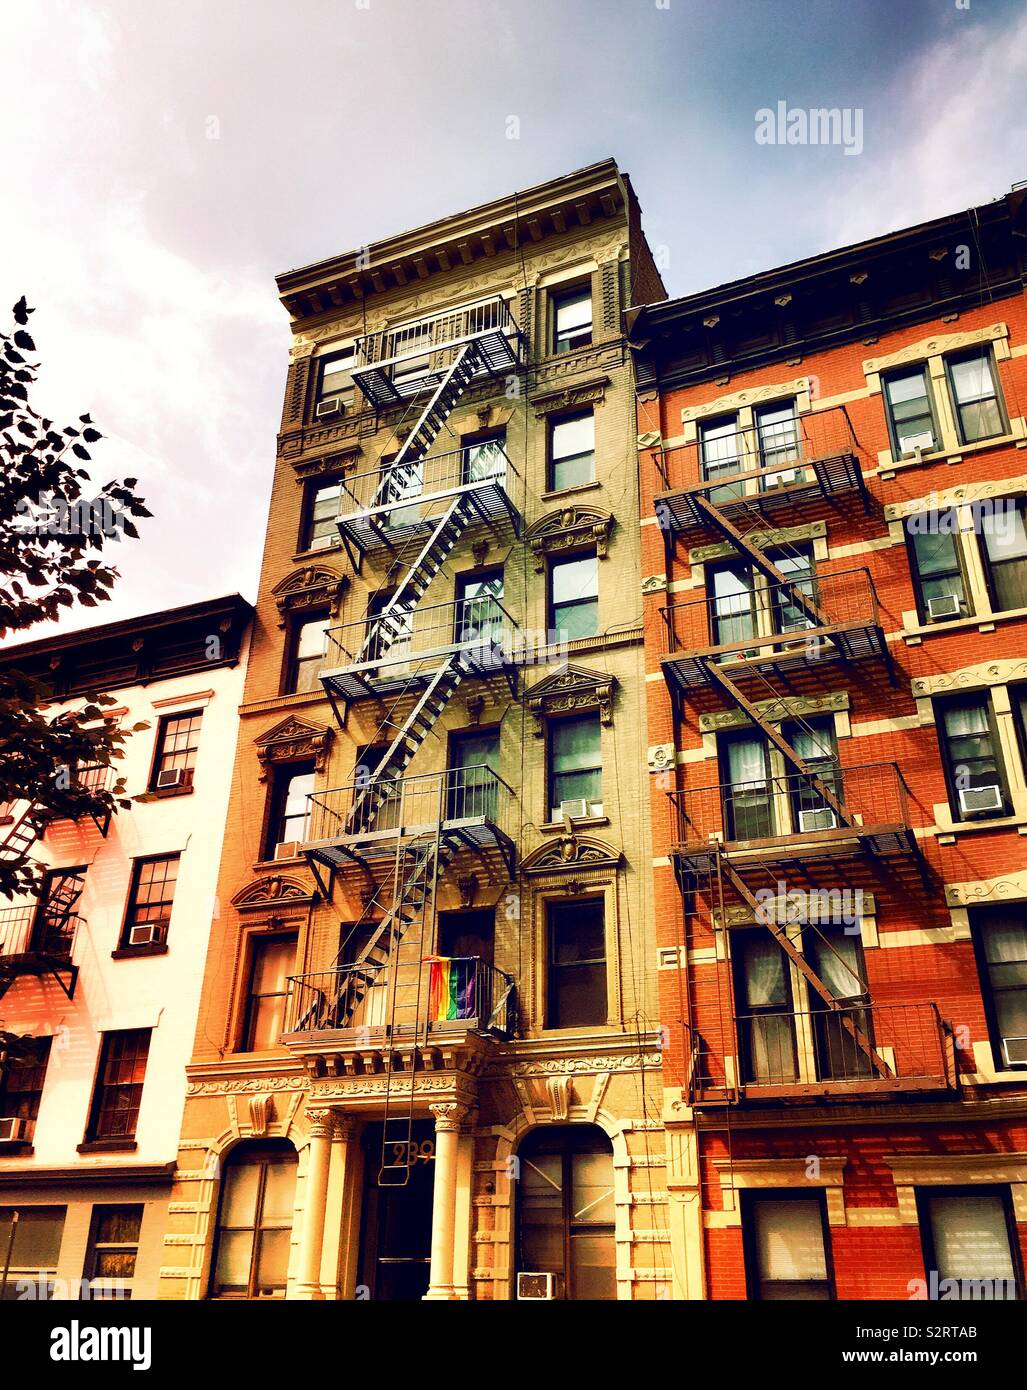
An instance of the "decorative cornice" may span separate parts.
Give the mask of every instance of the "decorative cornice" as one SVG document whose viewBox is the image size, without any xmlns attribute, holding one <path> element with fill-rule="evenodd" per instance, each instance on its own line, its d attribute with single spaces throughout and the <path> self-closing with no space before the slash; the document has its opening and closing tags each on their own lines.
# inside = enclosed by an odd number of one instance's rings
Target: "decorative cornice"
<svg viewBox="0 0 1027 1390">
<path fill-rule="evenodd" d="M 847 692 L 834 692 L 817 697 L 790 696 L 771 699 L 758 702 L 756 706 L 762 716 L 771 722 L 826 713 L 843 712 L 850 708 L 850 699 Z M 699 717 L 699 733 L 710 733 L 729 728 L 748 726 L 750 722 L 745 713 L 739 710 L 704 712 Z"/>
<path fill-rule="evenodd" d="M 1019 475 L 1014 477 L 968 482 L 924 496 L 887 505 L 884 509 L 884 517 L 886 521 L 896 520 L 917 514 L 926 510 L 944 509 L 949 507 L 1002 497 L 1009 497 L 1027 493 L 1027 475 Z"/>
<path fill-rule="evenodd" d="M 312 609 L 327 607 L 331 618 L 338 618 L 342 600 L 351 582 L 349 576 L 339 574 L 328 566 L 315 564 L 293 571 L 275 585 L 271 591 L 280 615 L 279 628 L 284 628 L 290 617 Z"/>
<path fill-rule="evenodd" d="M 620 851 L 597 838 L 571 833 L 543 845 L 526 856 L 522 862 L 521 872 L 528 876 L 559 874 L 578 871 L 584 868 L 614 870 L 620 867 L 623 857 Z"/>
<path fill-rule="evenodd" d="M 746 533 L 746 540 L 759 549 L 767 547 L 826 537 L 827 530 L 825 521 L 816 521 L 808 524 L 776 529 L 759 529 Z M 689 552 L 689 564 L 704 563 L 734 554 L 736 549 L 729 543 L 715 543 L 691 548 Z"/>
<path fill-rule="evenodd" d="M 862 364 L 864 374 L 868 375 L 929 357 L 943 354 L 963 348 L 1008 337 L 1008 326 L 1002 322 L 980 329 L 944 335 L 936 335 L 908 344 L 896 352 L 879 357 L 865 359 Z"/>
<path fill-rule="evenodd" d="M 240 912 L 260 911 L 280 907 L 291 908 L 309 905 L 318 901 L 318 896 L 313 887 L 288 876 L 275 874 L 256 879 L 235 894 L 231 900 L 233 906 Z"/>
<path fill-rule="evenodd" d="M 544 573 L 547 557 L 557 553 L 594 546 L 598 559 L 607 558 L 609 536 L 614 524 L 613 515 L 593 508 L 571 506 L 546 513 L 529 527 L 524 534 L 533 554 L 535 573 Z"/>
<path fill-rule="evenodd" d="M 604 376 L 589 381 L 569 385 L 559 390 L 536 396 L 531 403 L 536 419 L 541 420 L 558 411 L 578 409 L 588 405 L 600 404 L 604 401 L 606 387 L 610 384 L 610 379 Z"/>
<path fill-rule="evenodd" d="M 535 736 L 542 737 L 545 731 L 545 719 L 554 715 L 598 708 L 601 724 L 612 725 L 613 694 L 618 681 L 612 676 L 570 664 L 562 670 L 544 678 L 526 692 L 528 709 L 535 722 Z"/>
<path fill-rule="evenodd" d="M 718 397 L 702 404 L 681 408 L 681 419 L 684 423 L 703 417 L 734 411 L 744 406 L 787 396 L 797 396 L 809 390 L 809 378 L 803 377 L 789 381 L 748 388 Z"/>
<path fill-rule="evenodd" d="M 1027 678 L 1027 659 L 1005 659 L 913 679 L 911 683 L 911 689 L 914 697 L 926 697 L 955 691 L 1013 683 Z"/>
<path fill-rule="evenodd" d="M 258 753 L 258 760 L 261 767 L 260 782 L 266 781 L 269 766 L 312 758 L 318 774 L 325 770 L 334 733 L 332 729 L 322 725 L 307 722 L 294 716 L 290 716 L 253 741 Z"/>
</svg>

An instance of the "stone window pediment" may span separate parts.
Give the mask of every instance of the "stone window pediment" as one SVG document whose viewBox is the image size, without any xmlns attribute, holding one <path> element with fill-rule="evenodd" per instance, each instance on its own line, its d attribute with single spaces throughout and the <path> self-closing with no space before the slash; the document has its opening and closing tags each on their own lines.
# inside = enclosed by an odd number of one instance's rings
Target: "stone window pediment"
<svg viewBox="0 0 1027 1390">
<path fill-rule="evenodd" d="M 528 528 L 524 535 L 533 553 L 535 573 L 543 573 L 548 557 L 568 551 L 594 547 L 598 558 L 603 559 L 608 555 L 609 538 L 614 524 L 613 515 L 591 507 L 571 506 L 546 513 Z"/>
<path fill-rule="evenodd" d="M 318 895 L 311 885 L 286 875 L 271 875 L 253 881 L 233 896 L 232 904 L 239 912 L 272 912 L 285 911 L 310 905 L 318 900 Z"/>
<path fill-rule="evenodd" d="M 350 584 L 350 579 L 323 565 L 311 565 L 291 572 L 271 590 L 280 615 L 279 628 L 284 628 L 293 616 L 301 617 L 312 611 L 327 608 L 331 618 L 338 618 L 343 598 Z"/>
<path fill-rule="evenodd" d="M 598 710 L 602 725 L 612 724 L 613 695 L 617 684 L 615 677 L 580 666 L 569 664 L 560 670 L 542 679 L 527 691 L 527 707 L 536 724 L 535 735 L 540 738 L 545 732 L 545 720 L 552 716 L 594 710 Z"/>
<path fill-rule="evenodd" d="M 269 768 L 277 764 L 313 759 L 316 771 L 321 774 L 325 769 L 333 736 L 333 729 L 290 716 L 254 741 L 261 769 L 260 782 L 267 781 Z"/>
<path fill-rule="evenodd" d="M 595 837 L 571 833 L 543 845 L 524 858 L 521 872 L 530 876 L 572 873 L 578 873 L 584 870 L 596 870 L 615 871 L 621 866 L 623 855 L 618 849 Z"/>
</svg>

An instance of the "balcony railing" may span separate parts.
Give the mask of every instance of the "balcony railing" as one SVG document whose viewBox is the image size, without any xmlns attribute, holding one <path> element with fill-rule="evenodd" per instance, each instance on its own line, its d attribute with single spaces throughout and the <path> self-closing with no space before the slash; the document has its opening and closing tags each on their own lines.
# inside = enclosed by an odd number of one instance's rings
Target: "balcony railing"
<svg viewBox="0 0 1027 1390">
<path fill-rule="evenodd" d="M 852 660 L 883 654 L 884 648 L 876 592 L 869 572 L 864 567 L 848 571 L 797 578 L 789 584 L 774 583 L 668 605 L 660 610 L 665 624 L 667 656 L 664 660 L 676 682 L 686 689 L 708 684 L 711 679 L 701 659 L 715 658 L 728 674 L 807 667 L 844 658 Z M 795 597 L 796 589 L 805 598 L 806 608 Z"/>
<path fill-rule="evenodd" d="M 521 336 L 507 303 L 499 296 L 494 296 L 400 323 L 360 338 L 356 345 L 352 376 L 372 405 L 381 406 L 412 395 L 441 381 L 463 344 L 476 340 L 481 348 L 478 374 L 512 368 L 520 358 Z"/>
<path fill-rule="evenodd" d="M 815 765 L 813 771 L 855 822 L 855 829 L 844 825 L 812 778 L 799 774 L 763 777 L 734 783 L 720 783 L 668 793 L 672 819 L 672 834 L 675 846 L 687 852 L 717 842 L 730 851 L 775 847 L 785 838 L 823 845 L 855 837 L 873 839 L 878 850 L 908 848 L 912 838 L 907 787 L 898 766 L 890 762 L 848 767 Z"/>
<path fill-rule="evenodd" d="M 808 1095 L 849 1094 L 944 1089 L 955 1081 L 951 1053 L 936 1006 L 932 1003 L 877 1005 L 859 1002 L 836 1010 L 821 1009 L 804 1012 L 767 1012 L 737 1017 L 739 1073 L 745 1094 L 752 1099 Z"/>
<path fill-rule="evenodd" d="M 519 523 L 522 488 L 520 475 L 500 442 L 490 441 L 399 464 L 387 464 L 374 470 L 346 476 L 342 481 L 341 508 L 337 523 L 342 540 L 360 552 L 424 536 L 460 492 L 473 495 L 475 511 L 483 521 Z"/>
<path fill-rule="evenodd" d="M 62 921 L 52 921 L 47 918 L 45 908 L 34 904 L 0 909 L 0 959 L 27 956 L 44 956 L 52 960 L 67 961 L 71 959 L 79 918 L 75 913 Z"/>
<path fill-rule="evenodd" d="M 706 495 L 721 511 L 742 511 L 741 502 L 758 509 L 775 505 L 781 493 L 790 501 L 830 497 L 863 489 L 858 459 L 859 445 L 846 407 L 839 406 L 702 438 L 657 453 L 657 466 L 664 486 L 673 492 L 664 495 L 665 501 L 680 493 Z M 694 524 L 702 520 L 694 513 L 688 519 Z"/>
<path fill-rule="evenodd" d="M 354 1029 L 391 1031 L 393 1036 L 442 1035 L 456 1031 L 488 1032 L 510 1037 L 515 1026 L 514 979 L 480 957 L 441 958 L 435 957 L 397 966 L 354 963 L 290 978 L 290 1001 L 285 1034 L 294 1038 Z"/>
<path fill-rule="evenodd" d="M 460 835 L 466 844 L 483 848 L 509 841 L 513 810 L 513 789 L 489 767 L 483 764 L 412 776 L 359 780 L 351 784 L 310 794 L 304 853 L 359 843 L 380 845 L 389 853 L 396 840 L 433 833 L 437 828 Z"/>
<path fill-rule="evenodd" d="M 369 682 L 374 682 L 374 694 L 390 682 L 404 683 L 416 674 L 427 678 L 449 654 L 463 652 L 467 668 L 484 676 L 507 670 L 515 664 L 521 645 L 518 626 L 499 598 L 488 594 L 443 603 L 403 607 L 327 629 L 322 680 L 346 698 L 357 698 L 370 692 Z"/>
</svg>

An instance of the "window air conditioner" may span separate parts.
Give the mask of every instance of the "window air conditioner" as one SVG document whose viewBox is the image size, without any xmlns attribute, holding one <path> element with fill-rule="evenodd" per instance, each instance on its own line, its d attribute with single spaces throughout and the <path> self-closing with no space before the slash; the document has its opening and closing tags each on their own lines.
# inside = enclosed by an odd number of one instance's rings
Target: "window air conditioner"
<svg viewBox="0 0 1027 1390">
<path fill-rule="evenodd" d="M 158 771 L 156 782 L 157 789 L 169 789 L 184 785 L 185 770 L 181 768 L 171 768 Z"/>
<path fill-rule="evenodd" d="M 275 846 L 274 857 L 275 860 L 290 859 L 298 857 L 300 853 L 300 842 L 296 841 L 291 841 L 287 842 L 280 842 Z"/>
<path fill-rule="evenodd" d="M 138 946 L 162 944 L 166 937 L 168 924 L 164 922 L 150 922 L 133 926 L 129 932 L 129 946 Z"/>
<path fill-rule="evenodd" d="M 933 435 L 925 433 L 915 436 L 911 436 L 902 443 L 901 458 L 913 458 L 918 462 L 921 458 L 924 452 L 933 450 L 935 446 Z"/>
<path fill-rule="evenodd" d="M 323 399 L 318 402 L 315 409 L 315 415 L 318 420 L 338 418 L 345 414 L 345 405 L 342 396 L 331 396 Z"/>
<path fill-rule="evenodd" d="M 1002 810 L 1003 804 L 1002 788 L 996 784 L 977 787 L 963 787 L 958 790 L 959 805 L 962 812 L 967 815 L 978 813 Z"/>
<path fill-rule="evenodd" d="M 961 603 L 957 594 L 946 594 L 940 596 L 929 598 L 926 605 L 928 618 L 932 621 L 938 621 L 951 618 L 959 618 L 961 611 Z"/>
<path fill-rule="evenodd" d="M 27 1123 L 23 1118 L 15 1117 L 2 1117 L 0 1121 L 0 1142 L 16 1142 L 24 1139 L 26 1135 Z"/>
<path fill-rule="evenodd" d="M 790 485 L 798 481 L 800 474 L 798 468 L 777 469 L 765 479 L 765 489 L 769 490 Z"/>
<path fill-rule="evenodd" d="M 596 804 L 584 799 L 575 799 L 561 801 L 559 814 L 561 818 L 571 820 L 589 818 L 599 814 Z"/>
<path fill-rule="evenodd" d="M 1018 1037 L 1006 1037 L 1002 1039 L 1002 1048 L 1005 1062 L 1007 1067 L 1014 1067 L 1027 1066 L 1027 1037 L 1020 1036 Z"/>
<path fill-rule="evenodd" d="M 811 809 L 801 809 L 798 813 L 799 828 L 802 833 L 834 829 L 837 824 L 834 811 L 828 807 Z"/>
<path fill-rule="evenodd" d="M 533 1273 L 523 1272 L 517 1274 L 517 1299 L 532 1301 L 551 1301 L 556 1298 L 555 1277 L 554 1273 Z"/>
</svg>

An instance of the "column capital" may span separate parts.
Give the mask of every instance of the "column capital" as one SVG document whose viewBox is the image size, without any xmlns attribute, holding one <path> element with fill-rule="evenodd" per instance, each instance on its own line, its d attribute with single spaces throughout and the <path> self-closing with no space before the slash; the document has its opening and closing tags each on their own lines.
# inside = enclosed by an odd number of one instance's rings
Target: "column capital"
<svg viewBox="0 0 1027 1390">
<path fill-rule="evenodd" d="M 469 1111 L 469 1106 L 459 1102 L 440 1102 L 431 1104 L 428 1107 L 435 1119 L 435 1128 L 437 1133 L 458 1133 L 463 1122 Z"/>
<path fill-rule="evenodd" d="M 342 1141 L 352 1139 L 358 1128 L 358 1120 L 354 1115 L 337 1112 L 333 1112 L 334 1116 L 333 1138 Z"/>
<path fill-rule="evenodd" d="M 334 1110 L 330 1108 L 322 1109 L 308 1110 L 307 1115 L 309 1126 L 309 1138 L 314 1139 L 331 1139 L 336 1132 L 338 1120 Z"/>
</svg>

